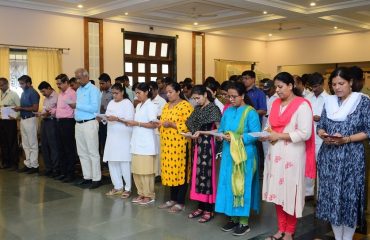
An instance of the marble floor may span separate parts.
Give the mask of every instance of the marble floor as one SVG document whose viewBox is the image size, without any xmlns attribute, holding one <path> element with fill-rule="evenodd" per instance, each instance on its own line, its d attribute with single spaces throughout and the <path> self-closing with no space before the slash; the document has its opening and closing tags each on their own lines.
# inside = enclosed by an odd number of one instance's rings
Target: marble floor
<svg viewBox="0 0 370 240">
<path fill-rule="evenodd" d="M 31 175 L 7 170 L 0 170 L 0 240 L 41 240 L 45 239 L 56 240 L 64 239 L 69 240 L 82 239 L 95 240 L 162 239 L 167 240 L 200 239 L 209 240 L 228 239 L 264 239 L 276 230 L 275 210 L 271 204 L 263 203 L 260 214 L 252 214 L 250 221 L 251 230 L 246 236 L 238 237 L 221 231 L 220 227 L 225 223 L 226 219 L 223 215 L 219 214 L 209 223 L 201 224 L 194 220 L 188 219 L 187 215 L 195 206 L 194 202 L 188 201 L 186 211 L 179 214 L 171 214 L 157 208 L 162 201 L 168 198 L 168 190 L 156 183 L 157 201 L 151 206 L 141 206 L 133 204 L 129 200 L 124 200 L 119 198 L 107 197 L 103 194 L 111 188 L 110 183 L 93 190 L 82 189 L 71 184 L 64 183 L 36 174 Z M 312 203 L 307 203 L 305 209 L 303 218 L 299 220 L 298 228 L 294 239 L 334 239 L 330 229 L 327 224 L 320 222 L 314 218 L 314 208 Z M 362 235 L 358 235 L 357 239 L 368 239 Z"/>
</svg>

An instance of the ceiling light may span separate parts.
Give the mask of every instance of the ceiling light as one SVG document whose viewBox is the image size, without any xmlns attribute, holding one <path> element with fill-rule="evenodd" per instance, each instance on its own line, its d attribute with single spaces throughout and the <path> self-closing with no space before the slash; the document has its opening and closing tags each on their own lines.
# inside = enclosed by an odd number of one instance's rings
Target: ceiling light
<svg viewBox="0 0 370 240">
<path fill-rule="evenodd" d="M 267 35 L 270 37 L 272 37 L 272 34 L 270 33 Z"/>
<path fill-rule="evenodd" d="M 317 5 L 316 4 L 315 2 L 311 2 L 310 5 L 311 6 L 313 7 Z"/>
<path fill-rule="evenodd" d="M 334 26 L 334 29 L 338 29 L 338 27 L 336 26 Z"/>
<path fill-rule="evenodd" d="M 194 22 L 193 25 L 196 26 L 198 25 L 198 22 Z"/>
<path fill-rule="evenodd" d="M 81 4 L 80 3 L 77 7 L 81 9 L 82 7 L 83 9 L 83 5 Z"/>
<path fill-rule="evenodd" d="M 267 11 L 263 11 L 263 14 L 267 14 L 268 12 Z"/>
<path fill-rule="evenodd" d="M 125 12 L 124 15 L 127 16 L 128 14 L 128 12 Z"/>
</svg>

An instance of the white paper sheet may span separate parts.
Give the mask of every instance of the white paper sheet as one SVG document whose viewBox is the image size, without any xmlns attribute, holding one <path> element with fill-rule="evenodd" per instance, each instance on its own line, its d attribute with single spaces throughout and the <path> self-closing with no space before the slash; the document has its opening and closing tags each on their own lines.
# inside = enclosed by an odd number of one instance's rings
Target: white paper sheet
<svg viewBox="0 0 370 240">
<path fill-rule="evenodd" d="M 14 118 L 16 117 L 16 113 L 13 109 L 13 107 L 1 107 L 1 118 L 4 119 L 10 119 L 10 117 Z"/>
<path fill-rule="evenodd" d="M 271 134 L 265 131 L 261 132 L 252 132 L 247 134 L 250 135 L 250 136 L 259 138 L 260 137 L 266 137 L 270 135 Z"/>
</svg>

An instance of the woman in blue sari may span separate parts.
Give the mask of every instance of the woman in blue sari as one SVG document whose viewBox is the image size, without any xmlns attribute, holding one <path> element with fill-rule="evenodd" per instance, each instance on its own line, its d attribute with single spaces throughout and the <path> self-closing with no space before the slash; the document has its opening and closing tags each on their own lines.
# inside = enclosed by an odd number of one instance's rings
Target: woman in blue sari
<svg viewBox="0 0 370 240">
<path fill-rule="evenodd" d="M 243 235 L 250 231 L 248 223 L 251 208 L 258 212 L 260 205 L 260 195 L 258 171 L 258 160 L 255 142 L 258 140 L 247 133 L 261 131 L 261 127 L 258 114 L 255 109 L 251 106 L 251 101 L 245 93 L 245 88 L 243 84 L 239 83 L 232 83 L 228 89 L 228 96 L 232 105 L 223 114 L 218 132 L 226 134 L 223 138 L 223 146 L 216 200 L 215 211 L 226 214 L 230 218 L 226 225 L 220 229 L 227 232 L 234 231 L 233 235 L 238 236 Z"/>
</svg>

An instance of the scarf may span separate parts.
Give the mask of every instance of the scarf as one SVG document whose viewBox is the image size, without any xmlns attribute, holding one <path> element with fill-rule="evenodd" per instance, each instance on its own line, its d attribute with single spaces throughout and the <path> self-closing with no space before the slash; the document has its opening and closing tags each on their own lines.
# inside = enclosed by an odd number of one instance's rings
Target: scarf
<svg viewBox="0 0 370 240">
<path fill-rule="evenodd" d="M 249 112 L 253 109 L 251 106 L 247 106 L 243 112 L 236 132 L 229 131 L 227 132 L 230 136 L 231 139 L 230 144 L 230 153 L 233 161 L 231 181 L 232 185 L 233 199 L 233 207 L 244 207 L 244 193 L 245 179 L 245 175 L 244 171 L 246 162 L 248 159 L 245 149 L 242 137 L 244 128 L 244 123 Z"/>
<path fill-rule="evenodd" d="M 311 104 L 305 99 L 301 97 L 295 97 L 289 104 L 281 115 L 279 114 L 280 110 L 281 103 L 281 99 L 279 98 L 274 101 L 272 105 L 271 112 L 269 117 L 270 125 L 273 131 L 280 133 L 282 133 L 287 124 L 290 122 L 293 115 L 301 104 L 304 102 L 308 103 L 311 109 Z M 305 176 L 314 179 L 316 176 L 316 170 L 315 147 L 315 134 L 313 134 L 314 128 L 312 120 L 312 132 L 310 138 L 305 142 L 306 146 L 306 159 Z"/>
<path fill-rule="evenodd" d="M 337 96 L 335 95 L 329 96 L 325 98 L 325 109 L 327 113 L 327 117 L 332 120 L 335 121 L 345 121 L 348 115 L 349 115 L 355 111 L 357 107 L 361 100 L 361 94 L 357 92 L 352 92 L 342 103 L 339 107 L 339 100 Z"/>
</svg>

